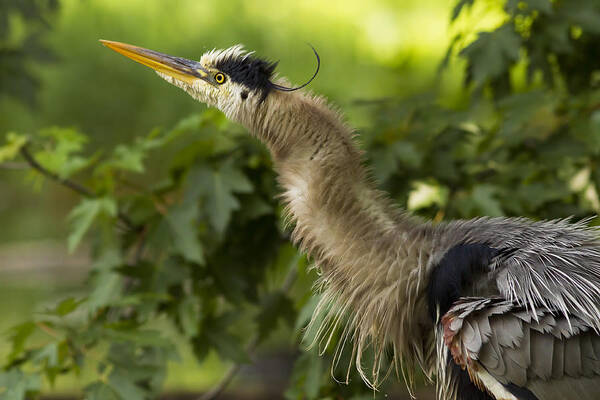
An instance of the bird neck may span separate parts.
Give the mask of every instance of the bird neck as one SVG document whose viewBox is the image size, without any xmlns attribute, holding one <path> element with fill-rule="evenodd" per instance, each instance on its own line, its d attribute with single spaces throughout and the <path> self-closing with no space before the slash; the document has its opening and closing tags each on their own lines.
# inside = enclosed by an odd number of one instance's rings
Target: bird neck
<svg viewBox="0 0 600 400">
<path fill-rule="evenodd" d="M 292 238 L 323 272 L 320 279 L 321 301 L 314 315 L 321 313 L 325 322 L 316 328 L 321 339 L 330 336 L 340 317 L 345 316 L 348 324 L 343 334 L 356 334 L 356 366 L 361 372 L 360 355 L 368 342 L 375 346 L 381 357 L 385 346 L 391 342 L 405 361 L 423 364 L 422 339 L 414 313 L 416 307 L 423 307 L 423 312 L 415 315 L 427 315 L 423 292 L 425 285 L 423 277 L 430 254 L 430 226 L 398 209 L 385 194 L 377 190 L 368 178 L 361 161 L 361 154 L 352 137 L 352 132 L 342 121 L 339 115 L 328 107 L 322 99 L 307 96 L 301 93 L 283 93 L 273 92 L 259 109 L 249 129 L 270 148 L 283 192 L 289 222 L 293 227 Z M 377 381 L 378 367 L 374 371 L 369 381 Z"/>
</svg>

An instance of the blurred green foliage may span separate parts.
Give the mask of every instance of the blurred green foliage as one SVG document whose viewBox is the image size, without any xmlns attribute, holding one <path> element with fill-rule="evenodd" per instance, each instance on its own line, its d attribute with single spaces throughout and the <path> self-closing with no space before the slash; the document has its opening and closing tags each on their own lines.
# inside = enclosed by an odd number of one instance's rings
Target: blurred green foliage
<svg viewBox="0 0 600 400">
<path fill-rule="evenodd" d="M 48 20 L 58 9 L 58 0 L 4 0 L 0 5 L 0 97 L 4 96 L 16 98 L 30 106 L 34 106 L 36 102 L 35 95 L 40 86 L 39 80 L 31 70 L 32 64 L 37 63 L 46 63 L 55 60 L 55 56 L 45 43 L 43 39 L 50 29 L 50 24 Z"/>
<path fill-rule="evenodd" d="M 305 281 L 312 277 L 307 261 L 290 248 L 275 197 L 279 192 L 267 150 L 213 109 L 181 119 L 172 129 L 155 129 L 145 136 L 114 136 L 102 150 L 77 128 L 41 128 L 38 134 L 8 133 L 6 144 L 0 148 L 0 163 L 20 158 L 39 163 L 39 168 L 29 174 L 35 184 L 47 177 L 72 188 L 82 197 L 69 214 L 68 246 L 72 251 L 84 240 L 92 242 L 93 268 L 85 295 L 67 298 L 11 330 L 12 349 L 0 375 L 0 399 L 22 399 L 40 392 L 43 380 L 52 383 L 59 375 L 76 374 L 91 364 L 97 369 L 96 377 L 83 388 L 87 399 L 153 399 L 160 391 L 167 372 L 167 361 L 179 359 L 174 340 L 155 328 L 157 319 L 166 319 L 190 345 L 198 362 L 212 352 L 235 363 L 250 363 L 252 350 L 285 324 L 300 335 L 316 303 Z M 600 39 L 600 6 L 593 0 L 507 0 L 499 10 L 484 0 L 460 0 L 451 14 L 457 36 L 451 41 L 439 73 L 438 90 L 405 90 L 410 96 L 349 103 L 350 112 L 368 115 L 369 126 L 361 130 L 361 139 L 374 174 L 383 188 L 414 212 L 437 221 L 486 215 L 525 215 L 533 218 L 584 217 L 598 213 L 600 137 L 600 59 L 594 46 Z M 351 372 L 349 385 L 340 385 L 330 377 L 331 350 L 307 350 L 302 345 L 286 395 L 290 399 L 377 397 Z M 127 88 L 109 86 L 79 105 L 87 108 L 96 101 L 109 108 L 114 126 L 99 121 L 94 129 L 117 133 L 143 130 L 127 123 L 144 117 L 119 114 L 120 101 L 166 102 L 157 87 Z M 493 29 L 474 33 L 468 21 L 478 17 L 482 9 L 496 17 Z M 461 88 L 450 96 L 444 83 L 449 70 L 464 67 Z M 110 67 L 102 72 L 117 83 L 116 72 L 132 75 L 128 70 Z M 89 118 L 73 106 L 63 118 Z M 47 336 L 42 344 L 28 340 L 38 330 Z M 372 84 L 378 80 L 376 72 L 364 79 Z M 345 369 L 333 371 L 345 379 Z M 86 86 L 64 90 L 87 91 Z M 343 57 L 330 64 L 344 63 Z"/>
</svg>

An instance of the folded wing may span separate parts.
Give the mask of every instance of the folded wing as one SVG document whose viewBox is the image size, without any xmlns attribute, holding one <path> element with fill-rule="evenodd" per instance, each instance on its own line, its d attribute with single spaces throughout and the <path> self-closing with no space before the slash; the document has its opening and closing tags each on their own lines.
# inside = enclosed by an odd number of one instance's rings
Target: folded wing
<svg viewBox="0 0 600 400">
<path fill-rule="evenodd" d="M 501 298 L 462 298 L 442 317 L 443 340 L 456 364 L 468 371 L 471 378 L 477 385 L 499 398 L 501 393 L 508 392 L 516 399 L 533 400 L 578 399 L 587 400 L 600 399 L 600 337 L 589 323 L 575 315 L 566 316 L 561 312 L 538 306 L 534 313 L 517 304 Z"/>
</svg>

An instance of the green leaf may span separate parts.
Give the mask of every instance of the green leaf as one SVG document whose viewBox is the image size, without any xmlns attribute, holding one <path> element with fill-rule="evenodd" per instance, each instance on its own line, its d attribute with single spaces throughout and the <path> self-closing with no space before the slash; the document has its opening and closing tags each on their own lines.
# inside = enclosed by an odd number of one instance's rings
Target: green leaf
<svg viewBox="0 0 600 400">
<path fill-rule="evenodd" d="M 193 337 L 197 335 L 199 331 L 200 317 L 201 317 L 198 298 L 190 295 L 185 297 L 177 306 L 177 315 L 183 332 L 186 337 Z"/>
<path fill-rule="evenodd" d="M 572 0 L 561 9 L 562 13 L 564 13 L 571 25 L 578 26 L 589 33 L 598 34 L 600 33 L 600 24 L 597 22 L 600 21 L 600 7 L 598 7 L 598 3 L 594 1 L 576 0 Z"/>
<path fill-rule="evenodd" d="M 237 363 L 248 363 L 250 360 L 247 353 L 241 344 L 239 339 L 226 332 L 214 332 L 206 332 L 205 334 L 208 339 L 211 346 L 213 346 L 220 356 L 224 359 L 233 361 Z"/>
<path fill-rule="evenodd" d="M 51 368 L 58 365 L 58 343 L 52 342 L 38 350 L 36 350 L 32 353 L 31 360 L 35 362 L 44 362 L 47 368 Z"/>
<path fill-rule="evenodd" d="M 134 342 L 125 342 L 123 343 L 113 343 L 110 347 L 106 362 L 113 366 L 109 376 L 109 383 L 125 400 L 129 398 L 124 396 L 144 396 L 144 398 L 157 398 L 166 376 L 167 361 L 181 361 L 176 357 L 176 352 L 172 344 L 166 347 L 159 347 L 144 345 L 138 345 Z"/>
<path fill-rule="evenodd" d="M 115 392 L 110 386 L 103 382 L 95 382 L 83 388 L 85 393 L 84 400 L 125 400 L 119 398 Z"/>
<path fill-rule="evenodd" d="M 66 342 L 52 342 L 44 346 L 40 349 L 35 350 L 31 352 L 30 357 L 31 361 L 41 366 L 46 377 L 52 386 L 53 385 L 57 376 L 61 369 L 61 363 L 64 358 Z"/>
<path fill-rule="evenodd" d="M 551 93 L 539 90 L 535 90 L 529 92 L 513 94 L 502 99 L 499 103 L 499 107 L 503 113 L 503 123 L 499 130 L 499 135 L 510 145 L 518 144 L 529 138 L 541 139 L 545 139 L 551 135 L 561 122 L 555 111 L 557 100 Z"/>
<path fill-rule="evenodd" d="M 509 0 L 506 2 L 505 9 L 506 11 L 511 14 L 523 13 L 523 11 L 529 13 L 533 10 L 536 10 L 546 14 L 552 14 L 552 4 L 550 0 Z"/>
<path fill-rule="evenodd" d="M 6 136 L 6 144 L 0 147 L 0 163 L 14 159 L 19 153 L 22 147 L 26 144 L 28 140 L 26 135 L 17 134 L 13 132 L 9 132 Z"/>
<path fill-rule="evenodd" d="M 291 326 L 295 318 L 295 312 L 293 304 L 289 297 L 284 293 L 280 291 L 276 291 L 262 298 L 260 311 L 257 317 L 259 339 L 262 340 L 266 339 L 271 332 L 275 330 L 279 319 L 285 319 Z"/>
<path fill-rule="evenodd" d="M 397 141 L 382 148 L 372 151 L 372 157 L 375 176 L 379 182 L 385 182 L 389 177 L 402 168 L 417 168 L 421 165 L 422 159 L 421 155 L 413 143 L 401 141 Z"/>
<path fill-rule="evenodd" d="M 273 206 L 262 199 L 258 195 L 254 195 L 244 196 L 243 202 L 243 206 L 240 212 L 240 217 L 246 220 L 250 220 L 259 218 L 266 215 L 273 214 Z"/>
<path fill-rule="evenodd" d="M 92 198 L 84 199 L 73 209 L 69 215 L 69 220 L 71 224 L 71 233 L 68 238 L 68 248 L 69 252 L 73 252 L 76 248 L 85 234 L 89 229 L 96 218 L 101 215 L 106 215 L 114 218 L 117 214 L 117 205 L 114 199 L 107 197 L 102 197 L 100 198 Z"/>
<path fill-rule="evenodd" d="M 228 332 L 228 328 L 239 316 L 235 313 L 224 313 L 217 317 L 211 316 L 203 320 L 203 326 L 206 327 L 194 340 L 194 350 L 198 358 L 202 359 L 210 349 L 214 349 L 223 359 L 230 360 L 239 363 L 245 363 L 249 362 L 249 357 L 243 347 L 240 339 Z"/>
<path fill-rule="evenodd" d="M 35 158 L 45 168 L 55 173 L 61 178 L 65 179 L 88 166 L 94 158 L 86 158 L 74 155 L 82 150 L 84 145 L 88 140 L 86 136 L 73 129 L 53 127 L 40 131 L 41 137 L 48 137 L 54 140 L 54 146 L 50 146 L 43 150 L 36 153 Z"/>
<path fill-rule="evenodd" d="M 491 79 L 495 78 L 506 72 L 511 64 L 517 61 L 519 57 L 519 52 L 521 45 L 521 39 L 519 35 L 514 32 L 512 25 L 508 23 L 491 32 L 481 32 L 476 40 L 461 51 L 460 55 L 467 59 L 468 69 L 467 82 L 474 82 L 476 86 L 483 85 Z"/>
<path fill-rule="evenodd" d="M 170 347 L 172 345 L 171 341 L 163 336 L 159 331 L 147 329 L 133 329 L 135 328 L 120 329 L 107 327 L 103 331 L 104 338 L 117 342 L 130 342 L 140 346 Z"/>
<path fill-rule="evenodd" d="M 320 295 L 311 295 L 306 303 L 302 307 L 299 312 L 297 316 L 294 328 L 294 331 L 298 332 L 304 329 L 308 324 L 311 319 L 318 304 L 320 300 Z M 306 341 L 310 343 L 310 339 Z M 308 331 L 307 335 L 311 333 Z"/>
<path fill-rule="evenodd" d="M 323 359 L 317 355 L 318 356 L 312 355 L 311 359 L 312 359 L 306 373 L 306 380 L 304 385 L 306 394 L 308 399 L 313 399 L 318 396 L 323 373 Z"/>
<path fill-rule="evenodd" d="M 133 382 L 129 380 L 125 377 L 118 373 L 112 372 L 109 377 L 109 384 L 112 389 L 117 393 L 122 400 L 144 400 L 148 398 L 146 390 L 143 390 Z"/>
<path fill-rule="evenodd" d="M 115 148 L 111 165 L 119 169 L 140 173 L 144 172 L 143 160 L 145 156 L 145 150 L 139 146 L 127 146 L 121 144 Z"/>
<path fill-rule="evenodd" d="M 29 321 L 15 326 L 10 329 L 10 341 L 12 342 L 12 346 L 10 354 L 8 356 L 7 364 L 10 364 L 14 361 L 20 356 L 24 349 L 26 341 L 36 329 L 36 325 L 33 321 Z"/>
<path fill-rule="evenodd" d="M 59 316 L 65 316 L 76 310 L 79 305 L 83 303 L 86 299 L 75 299 L 74 297 L 70 297 L 60 302 L 54 309 L 50 309 L 46 312 Z"/>
<path fill-rule="evenodd" d="M 518 198 L 527 205 L 527 209 L 534 210 L 549 202 L 563 199 L 569 195 L 569 191 L 568 186 L 560 182 L 553 182 L 549 184 L 546 184 L 542 182 L 534 182 L 527 185 L 524 185 L 518 188 L 515 193 Z"/>
<path fill-rule="evenodd" d="M 186 260 L 194 262 L 201 265 L 205 263 L 204 253 L 202 245 L 198 238 L 197 222 L 199 214 L 199 205 L 195 202 L 189 202 L 177 205 L 170 208 L 166 217 L 172 234 L 173 244 L 178 254 L 182 255 Z"/>
<path fill-rule="evenodd" d="M 553 10 L 552 9 L 552 2 L 549 0 L 526 0 L 526 2 L 531 9 L 537 10 L 547 14 L 551 14 Z"/>
<path fill-rule="evenodd" d="M 86 302 L 88 308 L 88 312 L 92 314 L 96 312 L 98 308 L 103 307 L 111 303 L 114 299 L 119 297 L 123 277 L 114 270 L 122 264 L 122 258 L 118 249 L 109 247 L 103 250 L 98 256 L 92 267 L 93 272 L 92 279 L 92 290 Z"/>
<path fill-rule="evenodd" d="M 448 201 L 448 197 L 449 189 L 434 182 L 433 183 L 421 182 L 415 182 L 413 185 L 413 189 L 409 194 L 407 205 L 408 210 L 416 210 L 429 207 L 435 205 L 442 207 L 446 205 Z"/>
<path fill-rule="evenodd" d="M 474 186 L 471 196 L 474 204 L 484 215 L 491 216 L 500 216 L 504 215 L 500 202 L 496 196 L 498 189 L 492 185 L 484 184 Z"/>
<path fill-rule="evenodd" d="M 202 166 L 193 170 L 190 177 L 197 186 L 199 195 L 201 195 L 205 201 L 204 207 L 206 215 L 214 229 L 219 233 L 223 233 L 229 222 L 232 213 L 240 208 L 240 204 L 234 193 L 248 193 L 253 190 L 253 186 L 240 169 L 234 166 L 232 161 L 226 161 L 218 169 L 214 170 Z"/>
<path fill-rule="evenodd" d="M 41 384 L 39 375 L 35 374 L 25 374 L 20 370 L 13 368 L 6 371 L 0 372 L 0 400 L 25 400 L 28 393 L 37 392 L 39 391 Z"/>
<path fill-rule="evenodd" d="M 468 6 L 469 7 L 473 5 L 474 1 L 475 0 L 459 0 L 453 9 L 451 16 L 451 21 L 454 21 L 461 13 L 464 7 Z"/>
<path fill-rule="evenodd" d="M 314 350 L 302 353 L 295 363 L 291 379 L 293 387 L 286 392 L 285 397 L 290 400 L 302 399 L 311 400 L 318 398 L 324 371 L 323 360 Z"/>
</svg>

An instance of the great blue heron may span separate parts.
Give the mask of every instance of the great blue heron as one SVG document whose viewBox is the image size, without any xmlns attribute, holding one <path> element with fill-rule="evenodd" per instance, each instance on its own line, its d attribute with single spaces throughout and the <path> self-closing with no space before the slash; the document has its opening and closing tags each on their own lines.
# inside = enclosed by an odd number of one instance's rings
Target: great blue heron
<svg viewBox="0 0 600 400">
<path fill-rule="evenodd" d="M 524 218 L 481 218 L 434 224 L 412 216 L 398 208 L 385 194 L 377 190 L 365 171 L 352 131 L 322 98 L 289 88 L 281 80 L 274 82 L 275 65 L 244 51 L 241 45 L 208 52 L 197 62 L 118 42 L 102 41 L 105 46 L 156 70 L 160 76 L 202 102 L 222 110 L 228 118 L 241 124 L 270 148 L 289 215 L 295 224 L 291 238 L 321 269 L 320 287 L 323 293 L 315 314 L 319 315 L 318 336 L 327 343 L 334 331 L 341 329 L 341 343 L 352 342 L 354 362 L 366 383 L 377 386 L 386 348 L 393 349 L 393 359 L 410 372 L 417 366 L 437 381 L 439 399 L 500 400 L 600 399 L 600 243 L 597 230 L 580 223 L 561 220 L 535 222 Z M 375 354 L 370 374 L 364 372 L 362 354 L 370 346 Z"/>
</svg>

